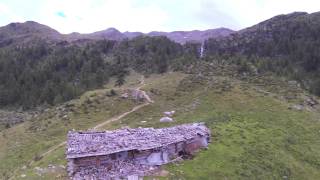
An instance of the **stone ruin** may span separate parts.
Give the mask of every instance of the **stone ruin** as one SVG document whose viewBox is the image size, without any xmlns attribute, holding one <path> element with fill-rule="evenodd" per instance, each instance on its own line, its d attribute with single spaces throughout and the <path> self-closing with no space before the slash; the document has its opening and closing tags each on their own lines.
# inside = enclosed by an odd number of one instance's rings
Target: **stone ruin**
<svg viewBox="0 0 320 180">
<path fill-rule="evenodd" d="M 151 175 L 161 165 L 169 163 L 185 157 L 192 155 L 199 150 L 207 147 L 210 140 L 210 130 L 202 123 L 195 123 L 191 124 L 187 124 L 166 128 L 157 129 L 151 128 L 139 128 L 133 129 L 125 128 L 112 131 L 90 132 L 83 132 L 69 131 L 67 139 L 67 149 L 66 153 L 68 162 L 68 174 L 70 178 L 74 180 L 90 179 L 108 179 L 125 178 L 131 176 L 140 176 Z"/>
</svg>

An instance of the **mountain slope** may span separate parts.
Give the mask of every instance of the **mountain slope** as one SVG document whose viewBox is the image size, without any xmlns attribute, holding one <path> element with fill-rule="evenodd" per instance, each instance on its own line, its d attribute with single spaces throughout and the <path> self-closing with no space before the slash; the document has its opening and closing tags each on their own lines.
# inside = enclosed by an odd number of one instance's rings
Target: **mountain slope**
<svg viewBox="0 0 320 180">
<path fill-rule="evenodd" d="M 49 40 L 72 41 L 77 41 L 85 39 L 98 40 L 104 40 L 102 39 L 120 41 L 126 38 L 131 39 L 140 36 L 165 36 L 171 40 L 183 44 L 189 41 L 202 42 L 207 39 L 212 38 L 223 37 L 233 32 L 232 30 L 225 28 L 210 29 L 203 31 L 196 30 L 192 31 L 185 31 L 163 32 L 156 32 L 156 31 L 148 33 L 135 32 L 131 32 L 127 31 L 122 33 L 115 28 L 109 28 L 104 30 L 86 34 L 82 34 L 76 32 L 68 34 L 61 34 L 57 31 L 47 26 L 32 21 L 28 21 L 24 23 L 11 23 L 6 26 L 0 27 L 0 45 L 3 44 L 2 46 L 9 44 L 14 40 L 22 40 L 36 38 L 40 38 Z"/>
<path fill-rule="evenodd" d="M 254 26 L 248 28 L 232 34 L 223 38 L 211 39 L 206 42 L 206 53 L 209 57 L 211 55 L 244 56 L 249 57 L 247 60 L 257 66 L 259 71 L 272 71 L 277 73 L 300 81 L 307 89 L 316 94 L 320 95 L 320 79 L 318 75 L 320 71 L 320 13 L 309 14 L 301 12 L 297 12 L 289 14 L 277 16 Z"/>
<path fill-rule="evenodd" d="M 108 82 L 111 77 L 117 77 L 121 83 L 130 68 L 142 73 L 162 73 L 167 71 L 170 67 L 174 59 L 178 57 L 183 53 L 183 49 L 181 45 L 171 41 L 165 37 L 141 37 L 143 36 L 129 40 L 127 39 L 119 42 L 108 40 L 98 40 L 86 41 L 80 44 L 66 41 L 56 41 L 56 43 L 51 43 L 42 39 L 38 40 L 33 39 L 30 43 L 22 43 L 16 42 L 20 45 L 0 48 L 0 106 L 21 106 L 24 108 L 31 108 L 40 105 L 46 104 L 51 105 L 63 102 L 76 97 L 85 91 L 97 88 Z M 110 30 L 111 33 L 116 31 Z"/>
<path fill-rule="evenodd" d="M 149 36 L 153 37 L 158 36 L 164 36 L 175 42 L 182 44 L 184 44 L 187 42 L 196 42 L 200 43 L 210 38 L 214 38 L 223 37 L 235 32 L 231 30 L 226 28 L 224 28 L 210 29 L 202 31 L 198 30 L 188 31 L 181 31 L 165 32 L 161 32 L 155 31 L 148 33 L 135 32 L 131 32 L 127 31 L 122 33 L 116 29 L 114 28 L 110 28 L 108 29 L 88 34 L 78 34 L 77 38 L 79 39 L 83 38 L 94 39 L 99 39 L 120 40 L 124 40 L 122 39 L 127 38 L 131 39 L 140 36 Z"/>
<path fill-rule="evenodd" d="M 73 33 L 65 35 L 64 36 L 66 39 L 71 40 L 87 39 L 100 40 L 106 39 L 107 40 L 114 40 L 119 41 L 125 39 L 126 37 L 125 35 L 116 29 L 114 28 L 108 28 L 108 29 L 87 34 Z"/>
<path fill-rule="evenodd" d="M 143 36 L 145 34 L 141 32 L 131 32 L 127 31 L 122 34 L 124 35 L 126 35 L 124 36 L 130 39 L 140 36 Z"/>
<path fill-rule="evenodd" d="M 24 36 L 28 35 L 47 36 L 58 36 L 60 33 L 57 31 L 45 25 L 43 25 L 33 21 L 28 21 L 24 23 L 11 23 L 6 26 L 0 27 L 0 38 L 11 37 Z"/>
<path fill-rule="evenodd" d="M 313 37 L 317 41 L 316 32 L 318 26 L 316 14 L 309 15 L 309 14 L 301 12 L 296 12 L 286 15 L 282 15 L 276 16 L 270 19 L 248 28 L 241 30 L 230 35 L 224 38 L 212 39 L 208 40 L 208 53 L 230 53 L 228 54 L 236 53 L 251 54 L 255 54 L 263 56 L 273 56 L 282 55 L 288 53 L 287 51 L 281 51 L 282 49 L 278 46 L 280 45 L 284 46 L 285 41 L 291 41 L 296 40 L 300 38 L 309 38 Z M 275 46 L 266 46 L 270 44 Z"/>
<path fill-rule="evenodd" d="M 271 77 L 267 80 L 259 82 L 259 88 L 266 91 L 257 90 L 256 84 L 229 76 L 228 67 L 208 64 L 204 66 L 209 69 L 208 73 L 202 66 L 198 69 L 207 74 L 201 75 L 197 74 L 169 73 L 158 75 L 152 75 L 144 80 L 146 84 L 143 88 L 153 99 L 155 103 L 142 108 L 118 121 L 106 125 L 101 129 L 113 129 L 126 126 L 135 127 L 164 127 L 178 124 L 203 121 L 212 129 L 212 140 L 209 149 L 198 154 L 193 159 L 187 160 L 176 165 L 172 164 L 164 167 L 170 174 L 164 179 L 209 179 L 213 177 L 217 179 L 281 179 L 285 177 L 296 179 L 316 179 L 319 175 L 319 169 L 320 145 L 317 139 L 320 124 L 317 118 L 320 112 L 314 107 L 304 106 L 304 110 L 288 109 L 298 101 L 302 101 L 307 94 L 298 87 L 294 89 L 280 79 Z M 105 89 L 89 92 L 79 99 L 51 109 L 38 116 L 38 119 L 3 131 L 0 142 L 6 142 L 6 146 L 0 146 L 0 154 L 5 152 L 6 156 L 0 156 L 2 162 L 7 162 L 0 167 L 2 173 L 11 176 L 10 169 L 18 169 L 15 173 L 15 179 L 67 179 L 65 169 L 66 161 L 63 147 L 54 151 L 41 159 L 36 156 L 47 151 L 51 147 L 64 141 L 68 128 L 84 129 L 103 121 L 112 115 L 116 116 L 129 109 L 134 105 L 131 101 L 119 98 L 122 90 L 117 88 L 113 89 L 119 94 L 109 98 L 104 95 L 114 87 L 110 86 Z M 268 91 L 277 85 L 276 81 L 288 92 L 296 93 L 296 98 L 289 101 L 281 100 L 281 92 L 274 90 Z M 176 110 L 175 121 L 171 123 L 159 123 L 163 111 Z M 138 85 L 138 78 L 125 84 L 125 88 Z M 26 168 L 22 166 L 31 158 L 35 158 L 35 162 Z M 21 139 L 21 135 L 28 135 Z M 67 117 L 63 118 L 66 113 Z"/>
<path fill-rule="evenodd" d="M 164 32 L 156 32 L 156 31 L 148 33 L 147 35 L 152 36 L 165 36 L 174 41 L 178 43 L 184 44 L 189 41 L 197 42 L 200 43 L 210 38 L 213 38 L 224 37 L 234 32 L 234 31 L 231 30 L 226 28 L 219 28 L 215 29 L 210 29 L 202 31 L 197 30 L 191 31 L 184 31 Z"/>
<path fill-rule="evenodd" d="M 8 46 L 8 45 L 12 44 L 16 44 L 31 43 L 35 39 L 45 39 L 49 41 L 54 40 L 61 39 L 61 34 L 57 31 L 47 26 L 32 21 L 28 21 L 24 23 L 13 23 L 9 24 L 6 26 L 0 27 L 0 47 Z"/>
<path fill-rule="evenodd" d="M 140 34 L 126 32 L 132 39 L 125 38 L 119 42 L 104 40 L 109 34 L 122 37 L 116 29 L 99 32 L 82 43 L 69 42 L 64 36 L 60 39 L 55 32 L 45 27 L 37 27 L 35 33 L 29 32 L 29 28 L 18 30 L 8 28 L 3 38 L 12 37 L 19 46 L 7 46 L 0 48 L 0 105 L 29 108 L 41 105 L 45 108 L 25 122 L 0 130 L 0 179 L 60 179 L 67 179 L 66 172 L 65 147 L 50 150 L 65 141 L 68 129 L 84 130 L 102 123 L 107 119 L 129 112 L 134 107 L 141 107 L 138 102 L 120 97 L 126 89 L 138 87 L 141 74 L 146 76 L 144 89 L 155 102 L 132 113 L 120 120 L 103 126 L 106 130 L 124 127 L 161 127 L 184 123 L 204 121 L 212 130 L 212 141 L 208 150 L 200 152 L 195 158 L 163 167 L 169 172 L 166 179 L 316 179 L 320 176 L 320 148 L 319 135 L 320 125 L 319 118 L 320 114 L 319 99 L 305 91 L 298 82 L 289 80 L 294 77 L 305 82 L 304 86 L 311 84 L 319 88 L 315 83 L 319 78 L 319 14 L 294 13 L 287 15 L 281 15 L 244 30 L 222 37 L 208 40 L 205 44 L 205 57 L 198 59 L 198 45 L 176 43 L 165 37 L 135 36 Z M 159 123 L 163 111 L 176 110 L 173 123 Z M 176 32 L 174 38 L 183 38 L 186 32 Z M 73 32 L 74 41 L 83 36 Z M 198 34 L 189 37 L 202 38 Z M 50 36 L 44 36 L 45 32 L 49 32 Z"/>
</svg>

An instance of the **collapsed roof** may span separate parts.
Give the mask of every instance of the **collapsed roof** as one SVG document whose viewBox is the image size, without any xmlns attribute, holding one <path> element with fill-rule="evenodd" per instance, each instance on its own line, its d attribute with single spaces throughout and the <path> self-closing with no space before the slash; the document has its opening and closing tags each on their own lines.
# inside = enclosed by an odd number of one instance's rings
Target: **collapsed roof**
<svg viewBox="0 0 320 180">
<path fill-rule="evenodd" d="M 170 144 L 181 142 L 197 137 L 198 135 L 203 136 L 209 136 L 210 132 L 206 126 L 202 123 L 194 123 L 192 124 L 187 124 L 166 128 L 157 129 L 151 128 L 122 129 L 112 131 L 92 132 L 83 132 L 69 131 L 67 139 L 67 157 L 68 159 L 92 156 L 106 155 L 124 151 L 135 150 L 145 150 L 157 148 L 169 145 Z"/>
</svg>

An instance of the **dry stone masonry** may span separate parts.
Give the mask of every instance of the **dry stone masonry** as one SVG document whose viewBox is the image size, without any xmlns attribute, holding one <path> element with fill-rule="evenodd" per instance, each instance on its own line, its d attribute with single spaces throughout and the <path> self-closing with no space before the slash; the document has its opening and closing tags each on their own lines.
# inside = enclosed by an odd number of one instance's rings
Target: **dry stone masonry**
<svg viewBox="0 0 320 180">
<path fill-rule="evenodd" d="M 192 124 L 187 124 L 166 128 L 159 129 L 149 128 L 138 128 L 134 129 L 126 128 L 112 131 L 90 132 L 82 132 L 70 131 L 68 134 L 67 147 L 68 173 L 71 179 L 77 180 L 84 179 L 107 179 L 122 178 L 134 175 L 139 176 L 150 175 L 159 166 L 174 161 L 178 158 L 185 157 L 192 155 L 200 149 L 207 147 L 210 140 L 210 130 L 202 123 L 194 123 Z"/>
</svg>

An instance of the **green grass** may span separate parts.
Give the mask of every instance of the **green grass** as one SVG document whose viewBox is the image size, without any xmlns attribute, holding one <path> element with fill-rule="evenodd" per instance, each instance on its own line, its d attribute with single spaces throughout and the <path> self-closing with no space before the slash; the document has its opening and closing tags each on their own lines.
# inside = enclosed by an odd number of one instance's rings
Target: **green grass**
<svg viewBox="0 0 320 180">
<path fill-rule="evenodd" d="M 297 111 L 288 109 L 291 102 L 283 100 L 272 94 L 267 94 L 256 90 L 256 84 L 237 80 L 222 76 L 206 77 L 200 77 L 178 73 L 160 75 L 153 75 L 146 79 L 146 85 L 142 88 L 148 91 L 155 103 L 145 107 L 129 115 L 117 122 L 106 125 L 104 129 L 115 129 L 123 126 L 138 127 L 163 127 L 178 124 L 203 121 L 210 127 L 212 134 L 212 140 L 208 150 L 201 151 L 191 160 L 186 160 L 180 163 L 167 165 L 163 167 L 170 172 L 170 176 L 159 179 L 298 179 L 318 179 L 320 175 L 320 132 L 319 111 Z M 65 179 L 65 173 L 61 172 L 43 174 L 41 178 L 35 174 L 34 167 L 46 168 L 49 164 L 60 165 L 65 165 L 64 154 L 65 149 L 61 148 L 32 165 L 32 167 L 19 171 L 17 175 L 24 174 L 28 175 L 23 179 Z M 106 115 L 100 112 L 84 113 L 76 113 L 72 119 L 70 127 L 79 127 L 83 128 L 101 121 L 104 116 L 111 116 L 120 112 L 108 106 L 113 113 Z M 60 124 L 52 125 L 54 137 L 59 137 L 55 140 L 45 141 L 40 138 L 36 146 L 29 146 L 31 152 L 26 148 L 20 148 L 18 152 L 27 153 L 22 157 L 27 159 L 33 156 L 26 156 L 36 149 L 43 151 L 66 137 L 64 131 L 59 129 Z M 163 111 L 176 110 L 175 121 L 171 123 L 159 123 Z M 0 158 L 5 159 L 7 164 L 13 160 L 13 166 L 17 165 L 16 156 L 9 156 L 0 146 Z M 120 104 L 116 99 L 112 101 L 121 111 L 129 108 L 129 105 Z M 31 138 L 39 138 L 28 134 L 24 138 L 31 142 L 36 142 Z M 92 107 L 92 111 L 103 108 L 107 104 L 96 107 Z M 23 130 L 24 125 L 15 127 L 15 131 Z M 4 145 L 8 139 L 0 139 Z M 264 82 L 267 90 L 271 88 Z M 298 96 L 304 97 L 305 93 Z M 263 89 L 263 85 L 258 86 Z M 272 93 L 277 93 L 274 89 Z M 48 133 L 43 131 L 43 135 Z"/>
<path fill-rule="evenodd" d="M 94 126 L 108 119 L 131 109 L 137 104 L 130 100 L 124 100 L 117 96 L 111 97 L 107 96 L 111 89 L 107 87 L 106 88 L 87 92 L 78 99 L 73 100 L 67 103 L 73 107 L 62 114 L 67 114 L 68 120 L 58 115 L 56 107 L 51 108 L 47 110 L 38 117 L 29 121 L 0 132 L 0 179 L 6 179 L 12 176 L 12 174 L 18 175 L 17 178 L 22 174 L 28 174 L 24 179 L 34 176 L 34 168 L 39 166 L 44 168 L 50 164 L 66 165 L 64 154 L 60 149 L 56 151 L 61 153 L 56 156 L 51 156 L 38 160 L 29 167 L 28 164 L 55 145 L 57 145 L 66 140 L 66 135 L 68 131 L 73 129 L 80 130 L 85 130 Z M 135 75 L 126 81 L 135 87 L 139 85 L 138 78 L 139 76 Z M 119 95 L 125 87 L 117 88 L 112 87 Z M 23 165 L 28 167 L 26 169 L 22 169 Z M 14 172 L 17 168 L 17 173 Z"/>
<path fill-rule="evenodd" d="M 179 120 L 188 122 L 199 116 L 210 126 L 213 134 L 212 143 L 207 151 L 203 151 L 191 161 L 185 161 L 182 165 L 176 166 L 172 165 L 167 168 L 174 172 L 173 178 L 198 179 L 210 179 L 211 176 L 215 179 L 281 179 L 285 177 L 296 179 L 317 179 L 319 175 L 320 156 L 319 152 L 320 144 L 318 139 L 320 124 L 312 115 L 304 112 L 293 112 L 287 109 L 286 104 L 282 104 L 270 98 L 262 97 L 257 97 L 252 99 L 247 96 L 240 93 L 229 92 L 223 96 L 217 96 L 210 94 L 203 98 L 204 102 L 203 106 L 212 108 L 211 111 L 205 110 L 204 112 L 201 107 L 194 112 L 182 116 Z M 245 105 L 238 102 L 245 101 Z"/>
<path fill-rule="evenodd" d="M 115 123 L 114 127 L 128 125 L 132 127 L 145 126 L 158 127 L 169 126 L 177 124 L 201 121 L 206 122 L 211 129 L 212 133 L 212 142 L 208 150 L 200 152 L 194 159 L 185 161 L 177 165 L 169 165 L 165 168 L 171 172 L 169 179 L 286 179 L 318 179 L 320 175 L 320 139 L 319 141 L 320 129 L 319 114 L 314 112 L 288 110 L 289 104 L 276 98 L 259 93 L 252 88 L 248 88 L 244 89 L 238 81 L 233 81 L 227 78 L 220 77 L 220 83 L 218 82 L 211 88 L 205 88 L 207 85 L 194 84 L 181 89 L 173 85 L 169 85 L 162 88 L 162 84 L 156 85 L 152 85 L 146 88 L 158 89 L 161 93 L 156 98 L 156 103 L 139 111 L 122 120 L 122 124 Z M 162 124 L 158 122 L 164 110 L 177 110 L 177 112 L 174 123 Z M 220 91 L 225 88 L 226 84 L 232 87 L 228 90 Z M 147 121 L 147 123 L 141 123 L 141 121 Z"/>
</svg>

